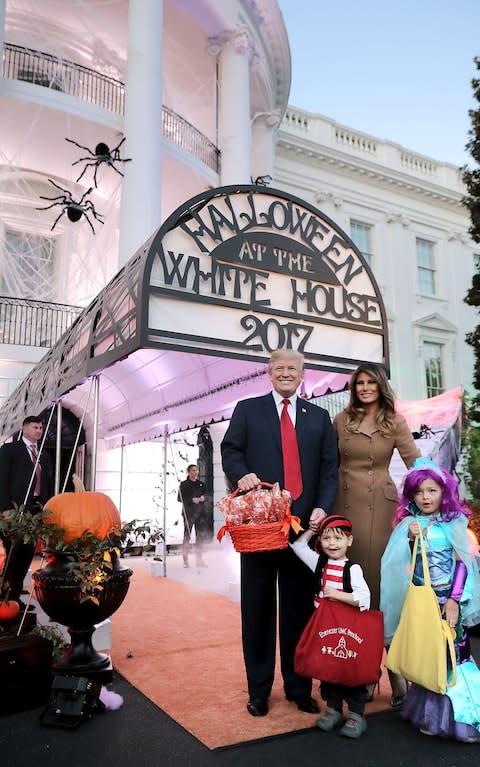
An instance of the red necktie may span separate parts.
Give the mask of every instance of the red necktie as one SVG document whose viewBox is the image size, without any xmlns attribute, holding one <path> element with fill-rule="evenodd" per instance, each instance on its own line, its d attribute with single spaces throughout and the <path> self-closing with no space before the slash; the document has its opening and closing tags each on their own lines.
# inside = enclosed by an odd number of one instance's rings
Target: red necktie
<svg viewBox="0 0 480 767">
<path fill-rule="evenodd" d="M 282 399 L 283 408 L 280 420 L 280 424 L 282 447 L 284 470 L 284 483 L 285 487 L 291 494 L 294 501 L 303 493 L 303 487 L 296 431 L 288 412 L 289 399 Z"/>
<path fill-rule="evenodd" d="M 40 462 L 37 463 L 38 454 L 37 449 L 34 445 L 31 445 L 31 449 L 32 461 L 36 467 L 36 475 L 34 491 L 34 496 L 39 496 L 41 491 L 41 469 Z"/>
</svg>

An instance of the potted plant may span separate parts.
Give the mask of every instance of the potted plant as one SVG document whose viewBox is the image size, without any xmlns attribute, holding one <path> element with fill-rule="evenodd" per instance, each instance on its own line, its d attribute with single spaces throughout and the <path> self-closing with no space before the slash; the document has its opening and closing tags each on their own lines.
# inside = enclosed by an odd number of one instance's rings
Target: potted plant
<svg viewBox="0 0 480 767">
<path fill-rule="evenodd" d="M 67 626 L 72 640 L 66 652 L 54 662 L 54 668 L 81 673 L 108 666 L 110 659 L 94 650 L 91 640 L 95 625 L 109 617 L 121 604 L 126 596 L 132 571 L 120 565 L 120 553 L 126 538 L 133 530 L 138 530 L 135 521 L 122 526 L 118 511 L 109 497 L 102 493 L 86 491 L 78 478 L 74 474 L 75 493 L 61 493 L 46 503 L 41 514 L 34 515 L 20 507 L 4 513 L 0 519 L 0 533 L 3 529 L 11 539 L 32 543 L 42 539 L 46 564 L 33 574 L 35 594 L 40 605 L 52 620 Z M 0 581 L 0 594 L 8 589 L 4 574 Z"/>
<path fill-rule="evenodd" d="M 53 528 L 46 527 L 40 515 L 33 515 L 25 510 L 23 506 L 15 508 L 0 514 L 0 533 L 7 535 L 12 542 L 21 542 L 34 545 L 41 538 L 50 543 L 50 536 L 56 534 Z M 7 574 L 6 570 L 7 554 L 2 545 L 0 560 L 0 635 L 3 627 L 6 631 L 17 617 L 21 609 L 17 601 L 10 599 L 10 585 L 6 578 Z"/>
</svg>

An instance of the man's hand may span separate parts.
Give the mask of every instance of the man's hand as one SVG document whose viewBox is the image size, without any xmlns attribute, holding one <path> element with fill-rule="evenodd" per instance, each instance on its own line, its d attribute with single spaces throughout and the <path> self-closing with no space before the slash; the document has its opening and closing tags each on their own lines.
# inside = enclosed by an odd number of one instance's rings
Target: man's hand
<svg viewBox="0 0 480 767">
<path fill-rule="evenodd" d="M 238 480 L 238 487 L 241 491 L 245 492 L 253 489 L 261 484 L 261 480 L 260 480 L 255 473 L 248 473 Z"/>
<path fill-rule="evenodd" d="M 312 532 L 317 533 L 319 528 L 320 522 L 327 516 L 325 511 L 321 508 L 317 508 L 319 507 L 313 509 L 309 522 L 309 528 Z"/>
</svg>

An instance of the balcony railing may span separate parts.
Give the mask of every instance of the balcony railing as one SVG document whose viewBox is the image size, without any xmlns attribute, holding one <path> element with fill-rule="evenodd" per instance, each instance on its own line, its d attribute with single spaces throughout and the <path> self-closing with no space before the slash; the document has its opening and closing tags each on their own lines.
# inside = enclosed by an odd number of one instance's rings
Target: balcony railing
<svg viewBox="0 0 480 767">
<path fill-rule="evenodd" d="M 122 82 L 101 74 L 96 71 L 49 54 L 29 49 L 16 45 L 4 43 L 3 78 L 25 81 L 54 90 L 60 91 L 118 114 L 123 114 L 125 105 L 125 88 Z M 220 165 L 220 152 L 211 141 L 186 120 L 168 108 L 163 106 L 163 135 L 198 158 L 218 174 Z"/>
<path fill-rule="evenodd" d="M 220 153 L 216 146 L 205 136 L 187 121 L 171 110 L 167 107 L 163 106 L 162 114 L 163 126 L 163 136 L 169 139 L 179 146 L 195 156 L 218 174 L 220 166 Z"/>
<path fill-rule="evenodd" d="M 66 93 L 87 102 L 92 103 L 114 112 L 122 114 L 124 110 L 124 103 L 125 91 L 123 83 L 86 67 L 74 63 L 45 53 L 6 43 L 4 47 L 3 77 L 18 80 L 24 81 Z"/>
<path fill-rule="evenodd" d="M 53 346 L 73 322 L 82 310 L 82 308 L 60 304 L 0 296 L 0 343 L 7 344 L 49 348 Z"/>
</svg>

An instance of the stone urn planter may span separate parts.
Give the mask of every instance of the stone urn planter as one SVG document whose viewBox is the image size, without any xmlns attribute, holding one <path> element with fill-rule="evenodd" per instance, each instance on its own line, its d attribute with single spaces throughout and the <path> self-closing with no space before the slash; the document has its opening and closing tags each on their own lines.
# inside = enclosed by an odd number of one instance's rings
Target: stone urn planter
<svg viewBox="0 0 480 767">
<path fill-rule="evenodd" d="M 92 638 L 95 626 L 110 617 L 121 605 L 128 591 L 132 570 L 122 567 L 119 557 L 129 535 L 150 531 L 143 525 L 138 527 L 135 520 L 122 526 L 119 513 L 113 501 L 103 493 L 86 491 L 79 478 L 73 474 L 75 493 L 61 493 L 48 500 L 41 513 L 33 514 L 19 506 L 0 516 L 0 532 L 7 532 L 11 539 L 35 544 L 41 539 L 46 564 L 32 575 L 36 598 L 44 611 L 52 620 L 67 627 L 71 638 L 71 643 L 64 654 L 54 660 L 53 668 L 60 673 L 87 676 L 90 672 L 101 671 L 110 665 L 110 657 L 93 649 Z M 0 574 L 0 602 L 8 599 L 8 582 Z"/>
<path fill-rule="evenodd" d="M 110 663 L 109 656 L 99 652 L 93 647 L 92 636 L 96 625 L 111 616 L 121 605 L 128 591 L 132 570 L 121 566 L 115 553 L 112 557 L 112 567 L 102 574 L 101 590 L 97 591 L 94 598 L 86 598 L 80 582 L 80 573 L 81 565 L 75 552 L 46 550 L 47 564 L 32 575 L 36 597 L 40 605 L 50 619 L 66 626 L 71 638 L 71 643 L 63 655 L 54 659 L 52 669 L 66 673 L 89 675 L 87 673 L 108 667 Z"/>
</svg>

